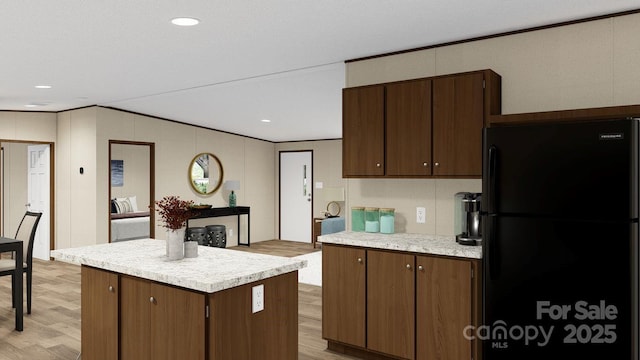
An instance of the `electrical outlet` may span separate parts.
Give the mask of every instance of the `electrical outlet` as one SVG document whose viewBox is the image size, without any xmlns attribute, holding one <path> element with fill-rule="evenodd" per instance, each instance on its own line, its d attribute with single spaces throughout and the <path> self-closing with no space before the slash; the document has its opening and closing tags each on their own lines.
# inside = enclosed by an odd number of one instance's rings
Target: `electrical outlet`
<svg viewBox="0 0 640 360">
<path fill-rule="evenodd" d="M 265 285 L 262 284 L 255 286 L 252 289 L 252 313 L 256 313 L 261 311 L 264 310 L 264 286 Z"/>
<path fill-rule="evenodd" d="M 424 224 L 426 221 L 426 211 L 425 207 L 417 207 L 416 210 L 416 222 L 419 223 Z"/>
</svg>

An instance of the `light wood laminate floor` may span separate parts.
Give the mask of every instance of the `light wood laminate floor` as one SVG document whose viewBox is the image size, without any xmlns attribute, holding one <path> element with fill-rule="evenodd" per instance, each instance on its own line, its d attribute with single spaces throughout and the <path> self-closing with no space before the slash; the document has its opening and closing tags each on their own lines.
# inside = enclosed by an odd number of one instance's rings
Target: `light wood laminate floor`
<svg viewBox="0 0 640 360">
<path fill-rule="evenodd" d="M 32 314 L 24 316 L 24 332 L 15 332 L 15 314 L 11 306 L 11 282 L 9 276 L 0 277 L 0 360 L 18 359 L 31 360 L 48 359 L 75 360 L 80 352 L 80 267 L 56 261 L 47 262 L 34 259 Z M 321 287 L 299 284 L 299 360 L 315 360 L 354 359 L 354 358 L 326 351 L 326 342 L 321 337 Z M 276 240 L 251 244 L 251 247 L 235 247 L 230 249 L 282 256 L 296 256 L 319 250 L 314 248 L 309 244 Z M 25 294 L 25 313 L 26 311 L 26 292 Z"/>
</svg>

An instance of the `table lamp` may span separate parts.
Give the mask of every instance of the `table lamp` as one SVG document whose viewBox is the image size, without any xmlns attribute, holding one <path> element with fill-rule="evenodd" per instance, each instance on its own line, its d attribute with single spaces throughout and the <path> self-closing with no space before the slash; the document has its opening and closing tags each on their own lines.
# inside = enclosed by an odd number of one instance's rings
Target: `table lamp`
<svg viewBox="0 0 640 360">
<path fill-rule="evenodd" d="M 340 214 L 341 208 L 339 202 L 343 202 L 345 199 L 344 192 L 344 188 L 334 187 L 328 187 L 323 189 L 323 196 L 324 200 L 328 201 L 325 216 L 331 218 L 336 217 Z"/>
<path fill-rule="evenodd" d="M 240 189 L 240 182 L 237 180 L 229 180 L 224 183 L 224 189 L 230 191 L 231 191 L 229 195 L 229 207 L 235 207 L 236 205 L 236 196 L 235 191 Z"/>
</svg>

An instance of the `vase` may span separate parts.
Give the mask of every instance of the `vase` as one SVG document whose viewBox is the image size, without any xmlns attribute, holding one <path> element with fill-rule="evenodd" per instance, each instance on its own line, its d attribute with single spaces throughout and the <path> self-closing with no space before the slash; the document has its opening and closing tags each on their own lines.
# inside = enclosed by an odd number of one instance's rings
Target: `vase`
<svg viewBox="0 0 640 360">
<path fill-rule="evenodd" d="M 229 207 L 235 207 L 236 205 L 236 195 L 233 190 L 232 190 L 229 196 Z"/>
<path fill-rule="evenodd" d="M 184 257 L 187 258 L 194 258 L 198 256 L 198 242 L 196 241 L 185 241 L 184 244 Z"/>
<path fill-rule="evenodd" d="M 167 230 L 166 250 L 166 254 L 169 260 L 179 260 L 184 258 L 184 244 L 185 228 L 182 228 L 174 230 Z"/>
</svg>

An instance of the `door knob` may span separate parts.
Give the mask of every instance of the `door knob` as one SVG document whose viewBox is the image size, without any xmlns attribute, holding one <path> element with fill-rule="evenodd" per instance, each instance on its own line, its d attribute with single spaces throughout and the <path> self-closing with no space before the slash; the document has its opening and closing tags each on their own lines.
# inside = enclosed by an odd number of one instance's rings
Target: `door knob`
<svg viewBox="0 0 640 360">
<path fill-rule="evenodd" d="M 359 258 L 357 259 L 358 263 L 362 263 L 363 261 L 363 259 L 361 258 Z"/>
<path fill-rule="evenodd" d="M 156 303 L 156 299 L 152 296 L 152 298 L 151 296 L 149 300 L 150 302 L 155 304 Z"/>
<path fill-rule="evenodd" d="M 380 163 L 376 163 L 376 167 L 381 167 L 381 164 Z"/>
<path fill-rule="evenodd" d="M 406 268 L 410 270 L 411 269 L 411 265 L 409 263 L 408 265 L 407 263 Z"/>
<path fill-rule="evenodd" d="M 433 165 L 437 166 L 441 165 L 437 162 Z"/>
<path fill-rule="evenodd" d="M 425 268 L 421 265 L 419 265 L 418 268 L 419 271 L 423 271 L 424 269 Z"/>
<path fill-rule="evenodd" d="M 109 285 L 108 290 L 108 291 L 113 293 L 115 290 L 113 286 Z"/>
<path fill-rule="evenodd" d="M 428 162 L 424 162 L 423 165 L 424 167 L 428 167 Z"/>
</svg>

